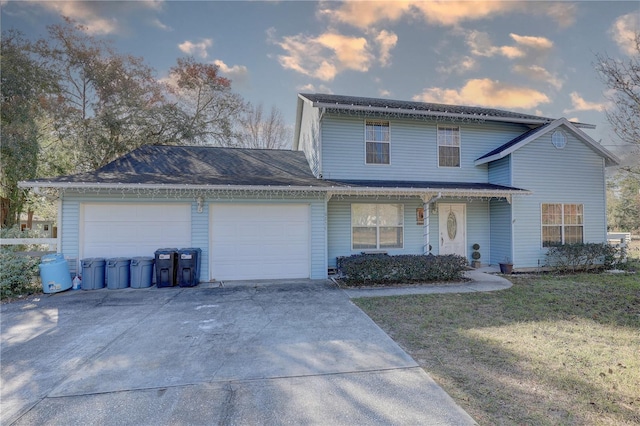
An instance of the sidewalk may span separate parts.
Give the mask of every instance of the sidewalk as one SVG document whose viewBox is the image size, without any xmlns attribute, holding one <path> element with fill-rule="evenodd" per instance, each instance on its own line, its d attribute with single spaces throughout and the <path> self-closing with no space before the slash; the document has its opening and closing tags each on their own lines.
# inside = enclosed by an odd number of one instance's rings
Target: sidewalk
<svg viewBox="0 0 640 426">
<path fill-rule="evenodd" d="M 396 296 L 403 295 L 428 294 L 457 293 L 484 292 L 502 290 L 510 288 L 512 284 L 508 279 L 495 275 L 500 270 L 496 267 L 490 266 L 464 272 L 465 276 L 473 281 L 456 284 L 430 284 L 413 286 L 401 287 L 363 288 L 349 288 L 344 290 L 350 298 L 371 297 Z"/>
</svg>

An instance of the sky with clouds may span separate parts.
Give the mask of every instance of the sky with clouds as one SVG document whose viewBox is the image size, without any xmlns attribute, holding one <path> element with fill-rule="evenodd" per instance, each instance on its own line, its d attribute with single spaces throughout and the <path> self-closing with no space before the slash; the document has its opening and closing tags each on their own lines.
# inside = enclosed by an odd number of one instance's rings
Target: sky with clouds
<svg viewBox="0 0 640 426">
<path fill-rule="evenodd" d="M 640 1 L 583 1 L 579 2 L 517 1 L 352 1 L 348 2 L 240 1 L 173 1 L 153 0 L 131 1 L 0 1 L 2 30 L 17 29 L 30 38 L 46 36 L 46 25 L 61 22 L 61 15 L 82 23 L 93 36 L 112 40 L 119 52 L 143 57 L 156 70 L 158 78 L 164 78 L 178 57 L 190 55 L 201 61 L 218 64 L 222 74 L 232 80 L 232 87 L 247 100 L 279 108 L 290 125 L 295 121 L 296 93 L 316 92 L 492 107 L 552 117 L 561 117 L 597 125 L 589 134 L 609 148 L 616 150 L 615 141 L 606 122 L 607 93 L 594 70 L 595 53 L 603 53 L 623 59 L 633 54 L 632 37 L 640 29 Z"/>
</svg>

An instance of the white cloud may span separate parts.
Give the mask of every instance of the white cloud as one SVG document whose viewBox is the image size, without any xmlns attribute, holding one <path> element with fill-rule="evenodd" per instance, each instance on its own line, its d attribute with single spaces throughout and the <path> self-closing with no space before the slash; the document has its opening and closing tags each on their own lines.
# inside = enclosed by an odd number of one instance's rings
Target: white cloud
<svg viewBox="0 0 640 426">
<path fill-rule="evenodd" d="M 473 70 L 477 68 L 477 61 L 473 58 L 469 56 L 463 56 L 463 57 L 452 59 L 448 65 L 441 65 L 436 69 L 439 73 L 444 74 L 450 74 L 454 73 L 460 75 Z"/>
<path fill-rule="evenodd" d="M 621 16 L 616 19 L 609 31 L 612 38 L 617 44 L 621 51 L 622 51 L 626 54 L 631 55 L 638 54 L 635 42 L 635 37 L 640 30 L 640 14 L 636 12 Z"/>
<path fill-rule="evenodd" d="M 391 96 L 391 92 L 389 90 L 383 89 L 379 89 L 378 94 L 379 92 L 379 96 L 386 97 L 387 97 Z"/>
<path fill-rule="evenodd" d="M 318 12 L 318 16 L 323 16 L 336 23 L 345 23 L 365 30 L 384 22 L 396 22 L 403 18 L 421 18 L 427 23 L 445 26 L 457 26 L 464 22 L 491 18 L 498 15 L 516 12 L 529 14 L 533 13 L 547 15 L 563 26 L 571 25 L 575 19 L 576 10 L 575 5 L 562 3 L 556 4 L 536 3 L 536 7 L 532 8 L 530 2 L 508 1 L 488 1 L 415 0 L 411 1 L 388 1 L 384 2 L 354 1 L 336 3 L 332 2 L 321 2 Z"/>
<path fill-rule="evenodd" d="M 353 70 L 363 72 L 368 71 L 374 56 L 367 41 L 364 37 L 354 37 L 342 35 L 336 32 L 327 32 L 317 36 L 310 36 L 302 34 L 284 37 L 280 40 L 275 40 L 275 32 L 271 28 L 268 32 L 269 40 L 280 47 L 287 53 L 277 56 L 282 68 L 290 69 L 299 73 L 325 81 L 332 81 L 338 73 L 344 70 Z"/>
<path fill-rule="evenodd" d="M 587 101 L 583 98 L 576 92 L 571 92 L 570 96 L 572 104 L 572 108 L 566 109 L 563 111 L 565 114 L 579 111 L 596 111 L 601 112 L 605 110 L 607 105 L 603 102 L 601 103 L 595 102 L 591 102 Z"/>
<path fill-rule="evenodd" d="M 510 37 L 518 44 L 524 46 L 534 49 L 541 50 L 545 50 L 553 48 L 553 42 L 545 37 L 533 36 L 524 36 L 518 35 L 514 33 L 510 33 Z"/>
<path fill-rule="evenodd" d="M 212 62 L 218 67 L 220 72 L 226 76 L 230 77 L 234 83 L 238 84 L 242 83 L 246 80 L 249 73 L 247 67 L 243 65 L 237 65 L 229 66 L 220 59 L 217 59 Z"/>
<path fill-rule="evenodd" d="M 207 49 L 213 45 L 213 39 L 203 39 L 199 42 L 193 42 L 188 40 L 178 45 L 179 49 L 184 53 L 190 55 L 198 56 L 202 58 L 207 58 L 208 54 Z"/>
<path fill-rule="evenodd" d="M 543 93 L 530 88 L 512 85 L 485 78 L 468 80 L 464 86 L 460 89 L 427 88 L 420 94 L 413 97 L 413 99 L 418 101 L 453 104 L 474 105 L 502 108 L 534 108 L 540 104 L 549 103 L 550 99 Z"/>
<path fill-rule="evenodd" d="M 551 73 L 543 67 L 538 65 L 515 65 L 512 69 L 515 73 L 526 76 L 532 80 L 546 82 L 557 90 L 561 89 L 564 83 L 561 79 L 554 74 Z"/>
<path fill-rule="evenodd" d="M 333 94 L 333 91 L 328 87 L 322 84 L 316 87 L 314 84 L 309 83 L 309 84 L 295 87 L 297 91 L 307 93 L 314 93 Z"/>
<path fill-rule="evenodd" d="M 108 18 L 101 15 L 101 11 L 97 4 L 90 2 L 45 1 L 37 1 L 30 4 L 38 5 L 48 10 L 76 21 L 86 27 L 86 32 L 90 34 L 99 35 L 108 34 L 117 32 L 119 27 L 117 18 Z"/>
<path fill-rule="evenodd" d="M 167 25 L 162 22 L 157 18 L 153 18 L 150 22 L 151 25 L 164 31 L 173 31 L 173 28 Z"/>
<path fill-rule="evenodd" d="M 471 53 L 477 56 L 491 57 L 497 55 L 501 55 L 510 59 L 523 58 L 529 53 L 538 56 L 541 52 L 549 50 L 553 47 L 553 42 L 544 37 L 528 36 L 523 36 L 513 33 L 509 35 L 515 42 L 516 46 L 494 46 L 491 41 L 488 33 L 474 30 L 467 33 L 466 38 L 466 44 L 470 47 Z"/>
<path fill-rule="evenodd" d="M 10 2 L 17 7 L 26 8 L 41 8 L 52 13 L 69 18 L 83 26 L 86 33 L 93 35 L 101 35 L 121 33 L 126 30 L 126 22 L 133 14 L 140 13 L 147 14 L 151 11 L 161 11 L 163 2 L 154 0 L 119 2 L 83 1 L 65 1 L 33 0 L 31 1 Z M 8 2 L 2 2 L 3 6 Z"/>
<path fill-rule="evenodd" d="M 382 66 L 386 66 L 390 65 L 390 60 L 391 56 L 390 51 L 394 48 L 397 43 L 399 37 L 394 33 L 389 31 L 383 30 L 376 36 L 375 40 L 379 47 L 380 51 L 378 59 Z"/>
</svg>

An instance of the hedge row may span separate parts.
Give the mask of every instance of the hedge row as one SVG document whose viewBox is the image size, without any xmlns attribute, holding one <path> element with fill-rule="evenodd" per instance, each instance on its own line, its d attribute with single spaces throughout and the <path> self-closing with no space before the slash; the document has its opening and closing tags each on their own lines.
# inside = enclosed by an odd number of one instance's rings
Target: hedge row
<svg viewBox="0 0 640 426">
<path fill-rule="evenodd" d="M 39 281 L 39 259 L 17 255 L 9 250 L 2 248 L 0 251 L 0 299 L 3 299 L 36 292 L 40 288 Z"/>
<path fill-rule="evenodd" d="M 391 256 L 384 254 L 361 254 L 339 259 L 338 269 L 344 282 L 349 286 L 380 284 L 398 284 L 451 281 L 461 280 L 467 264 L 467 259 L 457 255 L 443 255 L 439 256 L 427 255 L 403 255 Z"/>
<path fill-rule="evenodd" d="M 547 265 L 559 272 L 575 272 L 580 270 L 604 268 L 609 269 L 617 266 L 626 260 L 626 250 L 623 248 L 617 248 L 605 243 L 577 243 L 563 245 L 549 248 L 546 255 Z"/>
</svg>

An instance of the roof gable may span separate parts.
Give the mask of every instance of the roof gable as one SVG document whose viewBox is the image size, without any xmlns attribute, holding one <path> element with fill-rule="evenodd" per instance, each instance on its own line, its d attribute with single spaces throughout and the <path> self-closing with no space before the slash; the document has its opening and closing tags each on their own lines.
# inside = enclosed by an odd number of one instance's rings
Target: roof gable
<svg viewBox="0 0 640 426">
<path fill-rule="evenodd" d="M 605 159 L 607 167 L 619 164 L 619 159 L 613 154 L 602 146 L 565 118 L 561 118 L 543 125 L 524 133 L 490 152 L 475 160 L 474 165 L 480 165 L 503 158 L 522 147 L 559 127 L 563 127 L 571 132 L 586 145 L 599 155 Z"/>
</svg>

